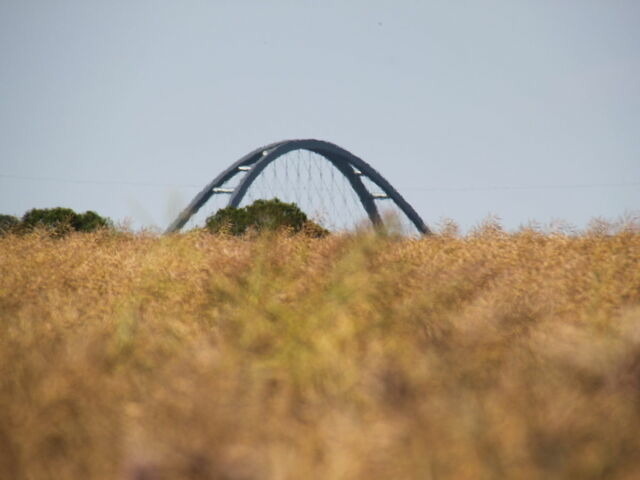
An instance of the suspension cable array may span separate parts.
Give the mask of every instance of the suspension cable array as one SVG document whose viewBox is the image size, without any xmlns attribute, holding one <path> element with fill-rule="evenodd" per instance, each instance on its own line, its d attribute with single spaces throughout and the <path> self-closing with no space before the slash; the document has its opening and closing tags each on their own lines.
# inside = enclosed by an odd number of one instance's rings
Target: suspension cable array
<svg viewBox="0 0 640 480">
<path fill-rule="evenodd" d="M 166 229 L 166 233 L 178 232 L 212 196 L 229 195 L 227 207 L 239 207 L 243 202 L 271 195 L 275 192 L 297 191 L 296 199 L 307 197 L 309 204 L 312 196 L 328 199 L 330 204 L 325 207 L 327 211 L 315 212 L 326 218 L 345 210 L 351 196 L 352 203 L 358 204 L 374 226 L 381 225 L 383 221 L 376 201 L 390 200 L 406 219 L 422 234 L 431 234 L 430 230 L 409 203 L 374 169 L 366 162 L 338 146 L 328 142 L 311 139 L 299 140 L 287 140 L 270 144 L 254 150 L 238 160 L 221 173 L 203 189 Z M 275 186 L 280 183 L 287 184 L 279 189 Z M 284 165 L 284 169 L 276 170 L 277 165 Z M 336 195 L 338 187 L 340 192 L 349 192 Z"/>
</svg>

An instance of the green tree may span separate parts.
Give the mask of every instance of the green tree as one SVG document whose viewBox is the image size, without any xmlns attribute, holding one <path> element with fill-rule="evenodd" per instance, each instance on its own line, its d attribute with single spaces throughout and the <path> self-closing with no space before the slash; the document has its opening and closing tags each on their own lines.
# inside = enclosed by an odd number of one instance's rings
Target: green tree
<svg viewBox="0 0 640 480">
<path fill-rule="evenodd" d="M 323 236 L 329 233 L 326 229 L 309 220 L 304 212 L 294 203 L 286 203 L 276 198 L 269 200 L 257 200 L 249 206 L 241 208 L 229 207 L 219 210 L 213 215 L 207 218 L 206 227 L 209 231 L 215 233 L 222 232 L 240 236 L 250 230 L 259 231 L 272 231 L 282 229 L 287 229 L 295 233 L 303 232 L 315 237 Z"/>
<path fill-rule="evenodd" d="M 24 231 L 30 231 L 36 228 L 44 228 L 49 229 L 54 236 L 61 236 L 73 231 L 89 232 L 100 228 L 104 228 L 110 226 L 110 221 L 103 217 L 92 211 L 88 211 L 82 214 L 79 214 L 69 208 L 58 207 L 49 209 L 32 209 L 25 213 L 20 224 L 20 229 Z"/>
<path fill-rule="evenodd" d="M 75 220 L 74 218 L 73 226 L 75 230 L 83 232 L 88 232 L 93 231 L 97 229 L 109 227 L 111 226 L 111 222 L 106 218 L 102 217 L 93 211 L 87 211 L 82 214 L 77 214 Z"/>
<path fill-rule="evenodd" d="M 0 214 L 0 235 L 8 233 L 15 232 L 20 222 L 18 218 L 12 215 Z"/>
</svg>

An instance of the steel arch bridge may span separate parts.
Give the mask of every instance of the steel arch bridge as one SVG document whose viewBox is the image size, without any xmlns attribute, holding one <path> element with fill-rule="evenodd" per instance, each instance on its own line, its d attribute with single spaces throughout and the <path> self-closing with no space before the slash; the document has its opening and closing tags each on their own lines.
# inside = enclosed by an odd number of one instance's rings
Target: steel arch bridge
<svg viewBox="0 0 640 480">
<path fill-rule="evenodd" d="M 365 161 L 337 145 L 324 141 L 312 139 L 302 139 L 298 140 L 286 140 L 266 145 L 256 149 L 245 155 L 222 172 L 200 191 L 190 203 L 167 228 L 165 234 L 179 231 L 213 195 L 222 194 L 230 195 L 227 207 L 239 207 L 249 188 L 269 164 L 286 154 L 298 150 L 304 150 L 317 154 L 332 165 L 342 174 L 356 194 L 369 219 L 374 226 L 382 225 L 382 220 L 376 202 L 380 200 L 390 200 L 394 203 L 421 234 L 427 235 L 431 232 L 417 212 L 413 208 L 386 179 Z M 372 193 L 363 182 L 364 177 L 375 185 L 383 193 Z M 239 181 L 234 188 L 222 188 L 226 183 L 237 177 Z"/>
</svg>

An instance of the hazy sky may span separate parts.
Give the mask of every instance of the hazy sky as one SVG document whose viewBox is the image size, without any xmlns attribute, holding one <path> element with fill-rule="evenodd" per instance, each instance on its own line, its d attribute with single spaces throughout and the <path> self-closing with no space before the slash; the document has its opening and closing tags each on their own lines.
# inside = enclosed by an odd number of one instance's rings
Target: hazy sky
<svg viewBox="0 0 640 480">
<path fill-rule="evenodd" d="M 0 0 L 0 212 L 21 215 L 32 207 L 67 206 L 79 211 L 91 209 L 117 220 L 130 218 L 137 225 L 165 227 L 192 196 L 229 164 L 259 145 L 288 138 L 316 138 L 334 142 L 369 162 L 389 180 L 431 225 L 448 216 L 467 228 L 493 213 L 510 229 L 533 220 L 544 223 L 561 218 L 582 228 L 592 216 L 615 217 L 640 208 L 640 0 L 605 0 L 495 1 L 361 0 L 58 1 Z"/>
</svg>

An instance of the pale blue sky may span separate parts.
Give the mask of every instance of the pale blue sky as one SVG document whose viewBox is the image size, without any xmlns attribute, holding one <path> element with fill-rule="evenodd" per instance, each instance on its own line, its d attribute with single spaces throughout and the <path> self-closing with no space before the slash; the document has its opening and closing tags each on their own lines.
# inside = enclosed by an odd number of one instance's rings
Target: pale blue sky
<svg viewBox="0 0 640 480">
<path fill-rule="evenodd" d="M 80 211 L 92 209 L 119 221 L 129 216 L 136 226 L 166 226 L 181 207 L 223 168 L 257 146 L 286 138 L 317 138 L 337 143 L 372 164 L 408 199 L 430 226 L 449 216 L 466 228 L 495 213 L 509 229 L 534 220 L 545 223 L 561 218 L 582 228 L 592 216 L 614 217 L 640 208 L 640 2 L 636 0 L 470 1 L 351 0 L 67 1 L 0 0 L 0 212 L 21 215 L 31 207 L 67 206 Z"/>
</svg>

